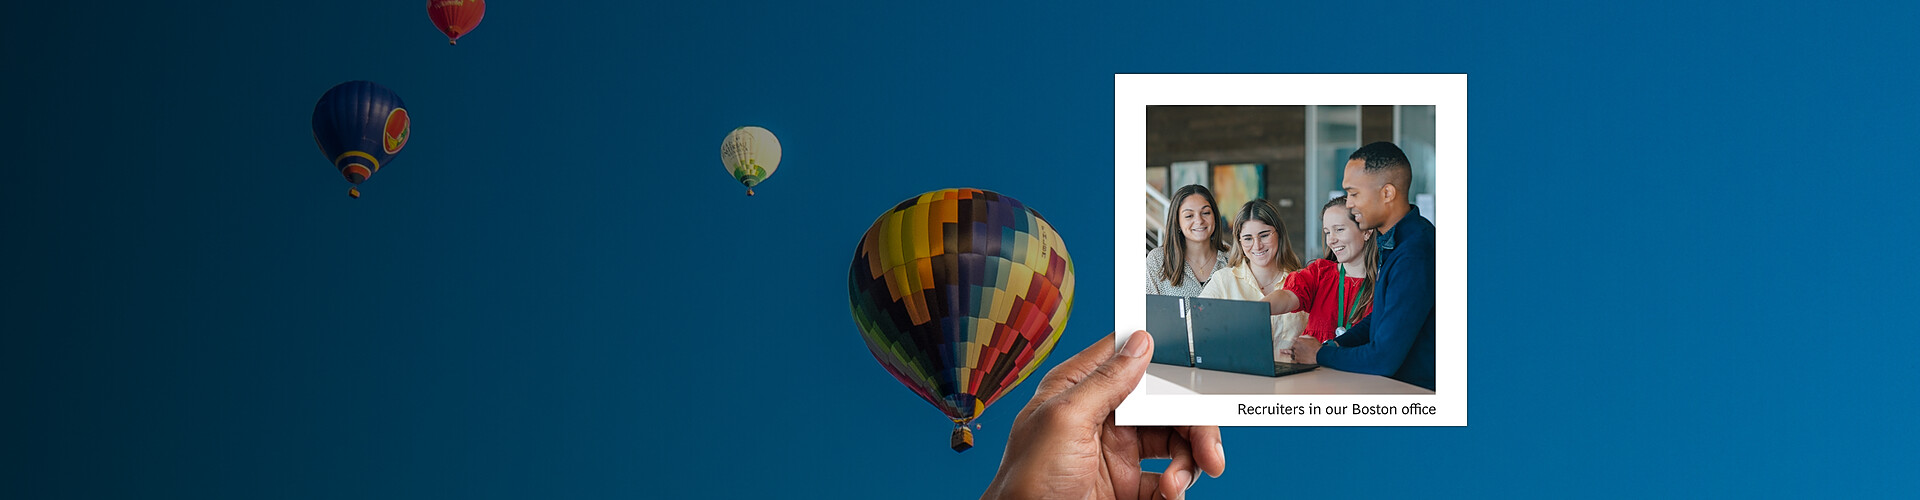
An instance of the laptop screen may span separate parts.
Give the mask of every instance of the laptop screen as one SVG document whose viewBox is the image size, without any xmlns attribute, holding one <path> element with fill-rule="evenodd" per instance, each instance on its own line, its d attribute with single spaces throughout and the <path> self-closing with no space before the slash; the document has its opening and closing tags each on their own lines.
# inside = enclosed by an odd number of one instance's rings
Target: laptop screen
<svg viewBox="0 0 1920 500">
<path fill-rule="evenodd" d="M 1270 375 L 1274 373 L 1272 325 L 1266 302 L 1197 298 L 1191 300 L 1189 311 L 1195 366 L 1204 368 L 1245 373 L 1260 373 Z"/>
<path fill-rule="evenodd" d="M 1182 366 L 1191 366 L 1191 346 L 1188 328 L 1185 297 L 1149 294 L 1147 298 L 1147 307 L 1146 311 L 1147 329 L 1155 344 L 1152 362 Z"/>
</svg>

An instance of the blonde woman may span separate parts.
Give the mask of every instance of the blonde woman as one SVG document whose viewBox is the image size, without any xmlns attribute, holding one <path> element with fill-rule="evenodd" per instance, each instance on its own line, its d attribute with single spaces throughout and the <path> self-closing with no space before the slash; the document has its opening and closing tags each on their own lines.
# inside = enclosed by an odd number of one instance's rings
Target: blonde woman
<svg viewBox="0 0 1920 500">
<path fill-rule="evenodd" d="M 1265 200 L 1255 199 L 1242 206 L 1235 217 L 1233 225 L 1237 240 L 1231 255 L 1230 266 L 1221 277 L 1210 282 L 1198 296 L 1205 298 L 1257 301 L 1282 286 L 1289 274 L 1302 268 L 1300 260 L 1285 234 L 1286 229 L 1275 208 Z M 1290 347 L 1295 338 L 1303 333 L 1308 315 L 1301 312 L 1270 315 L 1275 361 L 1292 362 Z"/>
</svg>

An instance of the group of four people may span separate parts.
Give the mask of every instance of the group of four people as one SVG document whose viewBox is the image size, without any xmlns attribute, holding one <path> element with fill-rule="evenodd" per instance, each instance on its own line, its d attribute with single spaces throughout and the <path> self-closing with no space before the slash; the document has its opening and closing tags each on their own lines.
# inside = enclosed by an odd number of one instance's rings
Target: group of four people
<svg viewBox="0 0 1920 500">
<path fill-rule="evenodd" d="M 1226 232 L 1217 227 L 1217 203 L 1209 190 L 1199 185 L 1182 186 L 1175 192 L 1165 227 L 1180 238 L 1165 237 L 1162 244 L 1148 253 L 1146 283 L 1149 294 L 1268 302 L 1276 360 L 1320 364 L 1345 371 L 1383 375 L 1431 390 L 1435 387 L 1435 338 L 1434 227 L 1408 199 L 1413 170 L 1403 151 L 1389 142 L 1376 142 L 1356 150 L 1349 158 L 1341 184 L 1347 195 L 1330 200 L 1322 209 L 1322 232 L 1328 251 L 1324 257 L 1303 266 L 1292 247 L 1275 206 L 1260 198 L 1241 205 Z"/>
</svg>

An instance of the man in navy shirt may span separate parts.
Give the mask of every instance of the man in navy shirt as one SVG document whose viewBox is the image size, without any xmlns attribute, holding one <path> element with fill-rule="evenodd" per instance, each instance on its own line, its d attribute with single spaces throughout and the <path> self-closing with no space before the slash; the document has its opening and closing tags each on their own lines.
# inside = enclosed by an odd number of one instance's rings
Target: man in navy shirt
<svg viewBox="0 0 1920 500">
<path fill-rule="evenodd" d="M 1409 161 L 1400 148 L 1388 142 L 1373 142 L 1353 152 L 1346 166 L 1343 181 L 1349 207 L 1363 230 L 1377 231 L 1379 273 L 1370 317 L 1339 337 L 1317 346 L 1310 342 L 1296 342 L 1292 351 L 1296 362 L 1317 363 L 1340 370 L 1388 376 L 1430 390 L 1435 388 L 1435 228 L 1407 199 L 1413 171 Z"/>
</svg>

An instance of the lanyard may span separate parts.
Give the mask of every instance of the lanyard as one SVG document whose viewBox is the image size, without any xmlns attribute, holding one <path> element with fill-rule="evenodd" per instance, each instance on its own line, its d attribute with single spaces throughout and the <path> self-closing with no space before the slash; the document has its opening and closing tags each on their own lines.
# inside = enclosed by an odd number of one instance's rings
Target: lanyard
<svg viewBox="0 0 1920 500">
<path fill-rule="evenodd" d="M 1344 285 L 1346 276 L 1344 273 L 1344 265 L 1335 263 L 1339 270 L 1339 276 L 1338 281 L 1340 314 L 1339 315 L 1339 329 L 1343 332 L 1354 324 L 1352 320 L 1351 314 L 1358 311 L 1358 301 L 1360 296 L 1366 292 L 1366 286 L 1364 282 L 1362 287 L 1355 292 L 1352 310 L 1346 300 L 1345 289 Z"/>
</svg>

